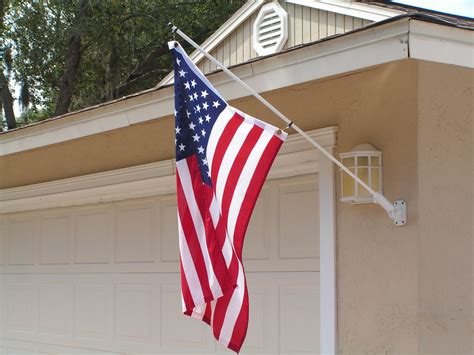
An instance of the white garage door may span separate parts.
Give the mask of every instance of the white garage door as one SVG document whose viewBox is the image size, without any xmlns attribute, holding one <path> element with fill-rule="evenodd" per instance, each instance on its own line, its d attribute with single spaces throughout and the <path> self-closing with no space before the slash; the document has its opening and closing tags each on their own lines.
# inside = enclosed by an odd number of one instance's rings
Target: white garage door
<svg viewBox="0 0 474 355">
<path fill-rule="evenodd" d="M 5 215 L 1 224 L 0 265 L 2 272 L 0 286 L 1 318 L 0 353 L 98 352 L 157 353 L 164 352 L 223 353 L 228 351 L 213 341 L 210 329 L 200 322 L 180 314 L 180 299 L 175 196 L 168 195 L 108 203 L 20 213 Z M 247 235 L 244 254 L 251 302 L 249 331 L 242 352 L 259 353 L 282 353 L 319 352 L 319 203 L 317 174 L 267 181 L 259 200 Z"/>
</svg>

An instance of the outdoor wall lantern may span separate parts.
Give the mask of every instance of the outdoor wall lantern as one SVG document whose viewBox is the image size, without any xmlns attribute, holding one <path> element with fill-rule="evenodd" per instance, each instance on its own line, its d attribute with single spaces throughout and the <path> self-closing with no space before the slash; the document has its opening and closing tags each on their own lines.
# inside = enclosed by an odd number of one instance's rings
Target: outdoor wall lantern
<svg viewBox="0 0 474 355">
<path fill-rule="evenodd" d="M 381 204 L 386 210 L 396 225 L 404 225 L 406 222 L 406 203 L 402 200 L 397 200 L 393 205 L 383 198 L 382 189 L 382 152 L 377 150 L 371 144 L 365 143 L 356 146 L 353 150 L 340 154 L 341 163 L 366 184 L 377 194 L 377 199 L 365 188 L 359 183 L 345 172 L 341 170 L 341 201 L 356 204 L 373 203 L 373 202 Z"/>
<path fill-rule="evenodd" d="M 377 150 L 371 144 L 365 143 L 356 146 L 351 152 L 340 153 L 341 162 L 353 172 L 357 176 L 376 192 L 381 193 L 382 187 L 382 152 Z M 355 204 L 372 203 L 373 199 L 370 193 L 362 186 L 345 172 L 341 171 L 341 201 L 348 202 Z"/>
</svg>

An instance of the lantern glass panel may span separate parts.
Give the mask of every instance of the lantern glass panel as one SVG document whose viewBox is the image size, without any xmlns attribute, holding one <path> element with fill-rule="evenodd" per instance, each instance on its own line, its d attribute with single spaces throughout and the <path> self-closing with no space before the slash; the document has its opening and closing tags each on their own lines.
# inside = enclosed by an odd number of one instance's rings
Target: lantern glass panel
<svg viewBox="0 0 474 355">
<path fill-rule="evenodd" d="M 357 159 L 357 166 L 361 166 L 366 167 L 369 165 L 368 160 L 368 156 L 359 156 Z"/>
<path fill-rule="evenodd" d="M 375 156 L 372 156 L 371 159 L 371 166 L 380 166 L 380 162 L 379 157 Z"/>
<path fill-rule="evenodd" d="M 347 167 L 355 167 L 355 158 L 353 157 L 342 158 L 342 163 Z"/>
<path fill-rule="evenodd" d="M 371 182 L 373 190 L 377 192 L 380 192 L 380 168 L 378 167 L 372 167 L 371 170 Z"/>
<path fill-rule="evenodd" d="M 370 186 L 369 183 L 369 169 L 367 168 L 358 168 L 358 174 L 357 174 L 360 179 L 368 185 Z M 371 195 L 370 194 L 363 186 L 359 185 L 358 188 L 358 196 L 366 197 Z"/>
<path fill-rule="evenodd" d="M 355 194 L 355 183 L 354 179 L 344 172 L 342 172 L 342 193 L 343 197 L 354 196 Z M 353 168 L 348 168 L 351 172 L 355 173 L 355 169 Z"/>
</svg>

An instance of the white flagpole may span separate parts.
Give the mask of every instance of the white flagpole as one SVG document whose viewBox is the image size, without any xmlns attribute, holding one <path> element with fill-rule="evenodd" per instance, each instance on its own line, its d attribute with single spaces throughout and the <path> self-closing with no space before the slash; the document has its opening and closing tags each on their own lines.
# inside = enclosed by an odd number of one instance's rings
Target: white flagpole
<svg viewBox="0 0 474 355">
<path fill-rule="evenodd" d="M 406 222 L 405 213 L 406 203 L 394 205 L 382 194 L 375 191 L 371 188 L 344 165 L 340 161 L 327 151 L 293 122 L 270 103 L 257 92 L 233 73 L 222 63 L 217 60 L 178 28 L 170 23 L 169 24 L 173 33 L 177 33 L 179 35 L 212 62 L 220 68 L 233 79 L 246 89 L 263 104 L 291 127 L 341 169 L 355 180 L 362 186 L 372 195 L 373 201 L 383 207 L 388 214 L 390 218 L 394 221 L 396 225 L 404 225 Z"/>
</svg>

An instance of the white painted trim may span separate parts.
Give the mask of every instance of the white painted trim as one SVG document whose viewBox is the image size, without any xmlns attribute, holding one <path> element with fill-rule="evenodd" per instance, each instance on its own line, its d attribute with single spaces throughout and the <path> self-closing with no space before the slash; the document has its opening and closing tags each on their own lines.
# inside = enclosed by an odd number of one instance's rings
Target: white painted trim
<svg viewBox="0 0 474 355">
<path fill-rule="evenodd" d="M 461 66 L 474 68 L 474 36 L 472 31 L 460 29 L 454 27 L 442 26 L 432 23 L 411 19 L 410 24 L 409 40 L 410 46 L 410 56 L 411 58 Z"/>
<path fill-rule="evenodd" d="M 286 2 L 317 9 L 341 14 L 377 22 L 406 13 L 406 12 L 381 7 L 373 5 L 351 2 L 328 0 L 320 0 L 316 1 L 312 0 L 285 0 Z"/>
<path fill-rule="evenodd" d="M 175 167 L 174 160 L 164 161 L 99 173 L 26 186 L 0 190 L 0 213 L 11 213 L 23 211 L 62 207 L 114 201 L 175 193 Z M 319 153 L 315 150 L 299 135 L 292 135 L 287 139 L 275 161 L 268 178 L 273 179 L 315 173 L 319 171 Z M 333 126 L 308 132 L 310 136 L 326 147 L 331 147 L 335 145 L 335 137 L 337 129 Z"/>
<path fill-rule="evenodd" d="M 265 0 L 249 0 L 228 20 L 200 46 L 208 52 L 210 52 L 215 48 L 237 28 L 263 4 L 265 3 Z M 200 62 L 204 57 L 204 55 L 198 51 L 195 51 L 189 55 L 190 59 L 196 64 Z M 173 83 L 173 72 L 170 72 L 156 87 Z"/>
<path fill-rule="evenodd" d="M 336 255 L 336 202 L 335 179 L 335 165 L 328 159 L 322 159 L 319 163 L 320 170 L 319 175 L 320 221 L 320 342 L 321 346 L 320 353 L 333 355 L 337 354 L 337 288 Z M 330 153 L 334 154 L 334 148 L 327 148 Z"/>
</svg>

